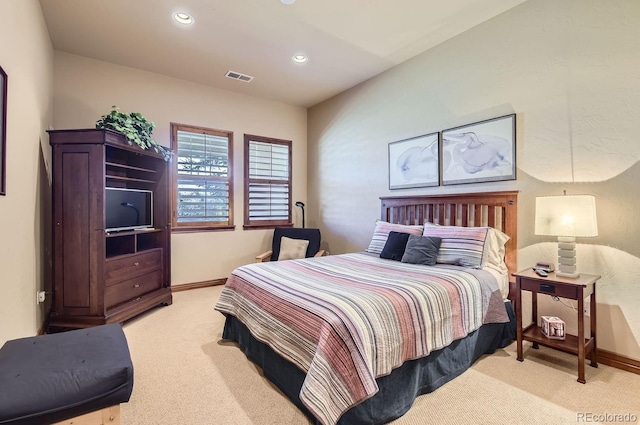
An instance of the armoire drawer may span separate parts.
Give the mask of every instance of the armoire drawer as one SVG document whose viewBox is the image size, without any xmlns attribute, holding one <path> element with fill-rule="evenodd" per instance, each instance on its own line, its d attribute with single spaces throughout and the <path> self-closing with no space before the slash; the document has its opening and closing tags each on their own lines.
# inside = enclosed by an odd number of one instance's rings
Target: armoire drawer
<svg viewBox="0 0 640 425">
<path fill-rule="evenodd" d="M 136 298 L 137 297 L 162 287 L 162 270 L 159 269 L 152 272 L 105 287 L 105 303 L 107 308 Z"/>
<path fill-rule="evenodd" d="M 120 256 L 112 258 L 106 260 L 105 265 L 105 282 L 108 287 L 121 281 L 145 274 L 155 269 L 162 269 L 162 249 L 158 248 L 127 255 Z"/>
</svg>

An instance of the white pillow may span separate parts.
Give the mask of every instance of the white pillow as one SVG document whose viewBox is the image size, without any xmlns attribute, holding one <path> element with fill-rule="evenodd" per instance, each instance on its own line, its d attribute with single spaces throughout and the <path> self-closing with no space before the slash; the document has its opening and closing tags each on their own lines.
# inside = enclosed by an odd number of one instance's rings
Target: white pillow
<svg viewBox="0 0 640 425">
<path fill-rule="evenodd" d="M 509 272 L 504 261 L 506 252 L 505 247 L 506 243 L 509 241 L 510 237 L 499 230 L 490 227 L 488 239 L 489 245 L 486 254 L 486 266 L 497 270 L 504 274 Z"/>
<path fill-rule="evenodd" d="M 281 238 L 280 253 L 279 251 L 278 261 L 285 260 L 296 259 L 300 259 L 305 258 L 307 249 L 309 242 L 308 240 L 298 239 L 294 239 L 282 236 Z"/>
</svg>

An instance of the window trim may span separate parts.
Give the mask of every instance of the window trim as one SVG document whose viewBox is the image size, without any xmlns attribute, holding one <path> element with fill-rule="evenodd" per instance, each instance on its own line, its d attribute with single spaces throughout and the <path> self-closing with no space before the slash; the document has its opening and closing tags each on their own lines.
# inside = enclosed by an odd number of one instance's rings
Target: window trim
<svg viewBox="0 0 640 425">
<path fill-rule="evenodd" d="M 292 183 L 293 179 L 292 154 L 292 141 L 248 134 L 244 134 L 244 223 L 243 228 L 248 230 L 253 229 L 268 229 L 278 227 L 293 227 L 292 214 Z M 249 208 L 249 185 L 254 179 L 250 179 L 250 152 L 249 145 L 251 141 L 273 144 L 286 145 L 288 148 L 288 166 L 289 170 L 288 181 L 288 220 L 256 220 L 250 221 Z"/>
<path fill-rule="evenodd" d="M 185 232 L 226 231 L 235 229 L 234 221 L 233 194 L 234 196 L 233 159 L 233 131 L 228 131 L 171 122 L 171 136 L 170 147 L 173 154 L 171 159 L 172 163 L 170 176 L 171 186 L 170 190 L 171 194 L 171 220 L 172 232 Z M 179 130 L 221 137 L 226 137 L 228 140 L 228 160 L 229 164 L 227 180 L 229 189 L 228 202 L 228 221 L 219 223 L 215 222 L 200 222 L 178 223 L 177 210 L 177 199 L 178 169 L 177 153 L 178 145 L 177 134 Z"/>
</svg>

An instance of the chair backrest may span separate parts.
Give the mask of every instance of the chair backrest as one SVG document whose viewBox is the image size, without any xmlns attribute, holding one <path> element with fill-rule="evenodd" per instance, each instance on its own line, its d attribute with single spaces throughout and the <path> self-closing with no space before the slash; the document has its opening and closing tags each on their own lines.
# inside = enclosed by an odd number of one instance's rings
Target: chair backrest
<svg viewBox="0 0 640 425">
<path fill-rule="evenodd" d="M 299 239 L 308 240 L 309 242 L 306 253 L 306 257 L 313 257 L 320 249 L 321 234 L 319 229 L 315 228 L 290 228 L 278 227 L 274 229 L 274 233 L 272 245 L 272 252 L 271 261 L 277 261 L 280 252 L 281 240 L 282 236 L 294 239 Z"/>
</svg>

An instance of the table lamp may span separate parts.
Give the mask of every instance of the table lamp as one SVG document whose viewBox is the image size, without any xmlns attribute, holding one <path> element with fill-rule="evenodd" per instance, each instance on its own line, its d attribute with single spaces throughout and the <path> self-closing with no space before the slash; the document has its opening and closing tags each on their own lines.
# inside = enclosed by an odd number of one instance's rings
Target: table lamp
<svg viewBox="0 0 640 425">
<path fill-rule="evenodd" d="M 598 236 L 597 226 L 595 197 L 591 195 L 564 195 L 557 196 L 546 196 L 536 197 L 535 218 L 535 235 L 558 236 L 558 268 L 555 275 L 570 278 L 580 277 L 576 267 L 576 258 L 575 237 L 593 237 Z"/>
</svg>

